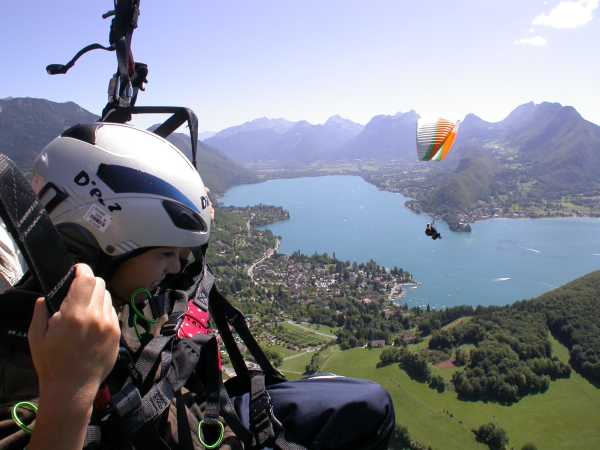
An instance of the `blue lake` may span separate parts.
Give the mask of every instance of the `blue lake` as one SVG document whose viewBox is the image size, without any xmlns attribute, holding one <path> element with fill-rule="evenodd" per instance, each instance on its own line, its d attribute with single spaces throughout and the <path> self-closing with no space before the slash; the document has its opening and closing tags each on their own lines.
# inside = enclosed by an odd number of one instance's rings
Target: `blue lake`
<svg viewBox="0 0 600 450">
<path fill-rule="evenodd" d="M 224 205 L 246 206 L 261 203 L 282 206 L 290 212 L 291 220 L 267 226 L 273 233 L 282 237 L 280 252 L 288 254 L 298 250 L 307 254 L 328 252 L 340 259 L 362 262 L 372 259 L 387 267 L 398 266 L 412 273 L 421 284 L 417 289 L 408 288 L 406 300 L 411 306 L 428 304 L 438 307 L 466 304 L 504 304 L 533 297 L 592 271 L 600 269 L 600 219 L 577 218 L 571 219 L 495 219 L 474 223 L 472 233 L 452 233 L 443 222 L 436 224 L 444 239 L 433 241 L 424 234 L 425 224 L 431 220 L 427 215 L 418 215 L 404 207 L 405 197 L 399 194 L 381 191 L 361 178 L 352 176 L 329 176 L 325 177 L 273 180 L 258 184 L 238 186 L 229 190 L 221 200 Z"/>
</svg>

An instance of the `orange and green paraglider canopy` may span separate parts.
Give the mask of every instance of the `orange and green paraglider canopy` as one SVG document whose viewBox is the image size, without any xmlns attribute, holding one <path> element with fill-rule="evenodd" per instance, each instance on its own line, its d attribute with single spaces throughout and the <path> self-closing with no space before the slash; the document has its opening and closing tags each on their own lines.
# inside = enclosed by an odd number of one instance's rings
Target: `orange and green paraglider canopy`
<svg viewBox="0 0 600 450">
<path fill-rule="evenodd" d="M 424 119 L 419 119 L 417 126 L 417 152 L 419 160 L 428 161 L 434 160 L 439 161 L 444 160 L 451 150 L 456 139 L 459 122 L 454 123 L 442 118 L 432 120 Z"/>
</svg>

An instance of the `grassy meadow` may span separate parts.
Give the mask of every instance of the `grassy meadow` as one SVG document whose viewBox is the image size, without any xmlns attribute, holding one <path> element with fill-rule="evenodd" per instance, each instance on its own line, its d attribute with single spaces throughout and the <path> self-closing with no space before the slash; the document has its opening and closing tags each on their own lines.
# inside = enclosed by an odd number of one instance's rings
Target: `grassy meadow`
<svg viewBox="0 0 600 450">
<path fill-rule="evenodd" d="M 519 449 L 527 442 L 534 443 L 540 450 L 567 449 L 587 450 L 600 449 L 600 391 L 574 371 L 570 378 L 552 382 L 548 391 L 544 394 L 528 396 L 512 406 L 505 406 L 489 402 L 467 402 L 458 400 L 455 391 L 449 390 L 441 394 L 420 383 L 411 380 L 397 364 L 377 369 L 381 349 L 367 349 L 357 348 L 342 352 L 336 346 L 326 350 L 322 370 L 353 377 L 369 379 L 378 382 L 391 393 L 395 406 L 397 422 L 406 426 L 413 438 L 436 449 L 447 450 L 486 449 L 486 447 L 476 442 L 471 430 L 492 420 L 506 430 L 510 440 L 510 446 Z M 298 378 L 310 360 L 312 353 L 306 353 L 284 361 L 282 368 L 291 380 Z M 568 362 L 568 350 L 557 341 L 551 338 L 554 351 L 564 362 Z M 440 369 L 432 367 L 433 374 L 440 373 L 448 380 L 455 369 Z"/>
</svg>

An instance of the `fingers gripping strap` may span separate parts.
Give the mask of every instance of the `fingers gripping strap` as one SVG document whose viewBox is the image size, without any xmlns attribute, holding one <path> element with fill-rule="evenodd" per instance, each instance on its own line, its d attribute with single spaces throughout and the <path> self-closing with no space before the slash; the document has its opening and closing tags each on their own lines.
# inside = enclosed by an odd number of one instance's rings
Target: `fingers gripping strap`
<svg viewBox="0 0 600 450">
<path fill-rule="evenodd" d="M 62 302 L 62 301 L 67 294 L 72 281 L 73 281 L 75 274 L 75 266 L 71 266 L 68 271 L 64 276 L 50 291 L 46 296 L 46 302 L 48 310 L 51 314 L 58 311 Z"/>
<path fill-rule="evenodd" d="M 27 261 L 28 265 L 39 281 L 43 291 L 47 298 L 46 303 L 51 314 L 58 310 L 74 276 L 73 260 L 67 252 L 60 235 L 36 197 L 25 178 L 10 159 L 4 155 L 0 153 L 0 216 L 4 221 Z"/>
</svg>

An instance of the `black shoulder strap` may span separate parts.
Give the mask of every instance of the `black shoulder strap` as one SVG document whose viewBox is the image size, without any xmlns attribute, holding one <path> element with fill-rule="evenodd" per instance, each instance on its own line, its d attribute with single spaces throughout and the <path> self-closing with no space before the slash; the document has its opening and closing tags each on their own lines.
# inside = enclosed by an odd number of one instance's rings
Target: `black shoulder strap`
<svg viewBox="0 0 600 450">
<path fill-rule="evenodd" d="M 27 331 L 31 320 L 36 299 L 42 295 L 38 292 L 19 288 L 12 288 L 0 294 L 0 340 L 4 337 L 9 336 L 24 339 L 26 342 Z"/>
<path fill-rule="evenodd" d="M 58 310 L 74 276 L 73 261 L 64 244 L 60 235 L 52 223 L 45 210 L 30 187 L 28 182 L 15 165 L 6 155 L 0 154 L 0 215 L 23 254 L 29 267 L 39 281 L 43 293 L 46 297 L 46 302 L 50 315 Z"/>
</svg>

